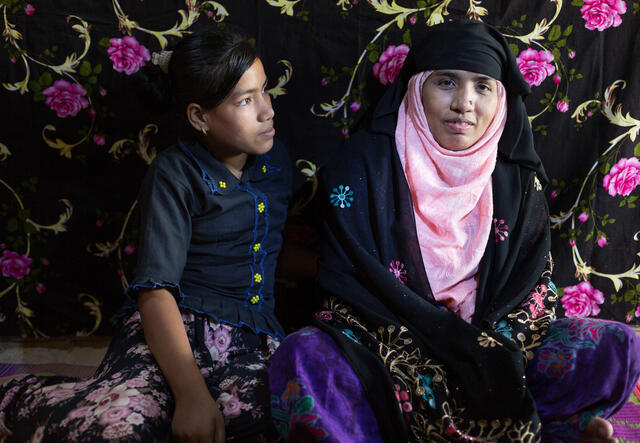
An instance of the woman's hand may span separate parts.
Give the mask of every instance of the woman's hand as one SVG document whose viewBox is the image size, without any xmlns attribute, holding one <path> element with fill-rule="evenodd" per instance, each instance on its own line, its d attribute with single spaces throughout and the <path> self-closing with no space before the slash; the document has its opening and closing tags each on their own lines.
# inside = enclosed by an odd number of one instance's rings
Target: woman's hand
<svg viewBox="0 0 640 443">
<path fill-rule="evenodd" d="M 181 443 L 188 442 L 224 443 L 225 437 L 224 421 L 223 416 L 216 403 L 207 390 L 187 396 L 183 396 L 177 399 L 172 421 L 172 427 L 173 441 Z"/>
</svg>

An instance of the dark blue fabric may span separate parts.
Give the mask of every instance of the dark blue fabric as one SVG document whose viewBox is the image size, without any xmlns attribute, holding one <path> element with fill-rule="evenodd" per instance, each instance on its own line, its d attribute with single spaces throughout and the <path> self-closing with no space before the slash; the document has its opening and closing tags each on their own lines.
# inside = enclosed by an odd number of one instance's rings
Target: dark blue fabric
<svg viewBox="0 0 640 443">
<path fill-rule="evenodd" d="M 137 273 L 127 293 L 134 296 L 140 288 L 165 287 L 173 293 L 180 307 L 206 314 L 217 320 L 237 326 L 246 325 L 254 331 L 284 337 L 284 332 L 274 315 L 274 277 L 277 257 L 282 244 L 282 235 L 291 189 L 291 162 L 285 147 L 277 141 L 267 154 L 249 157 L 241 178 L 237 178 L 199 143 L 181 140 L 178 144 L 159 154 L 148 170 L 139 193 L 141 224 Z"/>
</svg>

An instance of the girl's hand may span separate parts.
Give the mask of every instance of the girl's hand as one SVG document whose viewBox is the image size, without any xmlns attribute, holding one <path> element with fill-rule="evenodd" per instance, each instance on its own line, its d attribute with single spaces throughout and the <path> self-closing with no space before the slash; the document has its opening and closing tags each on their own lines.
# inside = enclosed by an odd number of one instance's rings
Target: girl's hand
<svg viewBox="0 0 640 443">
<path fill-rule="evenodd" d="M 181 443 L 189 443 L 196 442 L 209 443 L 213 442 L 218 443 L 224 443 L 225 437 L 224 418 L 216 403 L 207 390 L 188 396 L 184 396 L 176 399 L 176 405 L 172 421 L 172 427 L 173 441 Z"/>
</svg>

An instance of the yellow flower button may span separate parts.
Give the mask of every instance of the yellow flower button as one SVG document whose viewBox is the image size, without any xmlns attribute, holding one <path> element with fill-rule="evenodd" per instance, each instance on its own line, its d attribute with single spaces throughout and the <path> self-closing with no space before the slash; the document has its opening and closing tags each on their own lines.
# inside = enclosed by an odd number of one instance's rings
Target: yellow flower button
<svg viewBox="0 0 640 443">
<path fill-rule="evenodd" d="M 250 302 L 252 304 L 256 304 L 260 301 L 260 297 L 257 295 L 253 295 L 255 296 L 251 297 Z"/>
<path fill-rule="evenodd" d="M 259 213 L 263 213 L 265 209 L 265 205 L 264 202 L 260 202 L 257 207 L 257 209 Z"/>
<path fill-rule="evenodd" d="M 254 252 L 258 252 L 260 250 L 261 246 L 261 244 L 259 243 L 257 243 L 253 245 L 253 250 Z"/>
<path fill-rule="evenodd" d="M 224 189 L 225 187 L 226 189 L 226 182 L 224 181 L 219 181 L 219 187 Z"/>
<path fill-rule="evenodd" d="M 265 173 L 267 172 L 267 168 L 266 165 L 263 165 L 262 168 L 262 172 Z"/>
<path fill-rule="evenodd" d="M 257 284 L 258 283 L 262 282 L 262 275 L 258 273 L 257 272 L 254 276 L 254 280 Z"/>
</svg>

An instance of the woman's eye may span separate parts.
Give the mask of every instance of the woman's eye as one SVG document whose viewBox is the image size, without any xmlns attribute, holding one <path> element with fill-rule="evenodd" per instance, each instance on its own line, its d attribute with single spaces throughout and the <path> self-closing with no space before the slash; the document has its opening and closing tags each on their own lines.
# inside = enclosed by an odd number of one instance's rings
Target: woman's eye
<svg viewBox="0 0 640 443">
<path fill-rule="evenodd" d="M 238 104 L 242 106 L 249 104 L 251 100 L 250 98 L 245 98 L 238 103 Z"/>
<path fill-rule="evenodd" d="M 454 84 L 453 80 L 449 79 L 443 79 L 445 80 L 441 80 L 437 83 L 441 86 L 448 87 L 454 86 Z"/>
<path fill-rule="evenodd" d="M 484 83 L 480 83 L 479 85 L 478 83 L 478 88 L 484 91 L 491 91 L 491 89 L 490 85 Z"/>
</svg>

